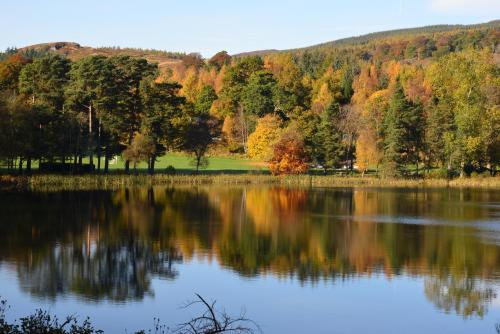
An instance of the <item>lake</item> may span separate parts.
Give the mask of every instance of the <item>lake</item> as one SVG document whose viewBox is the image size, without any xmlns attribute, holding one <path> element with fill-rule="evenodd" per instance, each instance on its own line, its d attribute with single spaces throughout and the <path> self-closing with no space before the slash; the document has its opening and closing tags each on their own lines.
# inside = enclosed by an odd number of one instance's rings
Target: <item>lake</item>
<svg viewBox="0 0 500 334">
<path fill-rule="evenodd" d="M 231 315 L 238 315 L 242 310 L 267 333 L 496 333 L 494 325 L 500 322 L 500 191 L 489 190 L 446 189 L 292 188 L 273 186 L 201 186 L 140 188 L 106 191 L 0 193 L 0 296 L 12 306 L 6 315 L 9 319 L 25 315 L 40 307 L 60 316 L 76 314 L 82 319 L 89 315 L 95 327 L 111 333 L 122 333 L 152 328 L 154 316 L 170 326 L 189 320 L 197 311 L 182 307 L 198 293 L 207 299 L 214 300 Z"/>
</svg>

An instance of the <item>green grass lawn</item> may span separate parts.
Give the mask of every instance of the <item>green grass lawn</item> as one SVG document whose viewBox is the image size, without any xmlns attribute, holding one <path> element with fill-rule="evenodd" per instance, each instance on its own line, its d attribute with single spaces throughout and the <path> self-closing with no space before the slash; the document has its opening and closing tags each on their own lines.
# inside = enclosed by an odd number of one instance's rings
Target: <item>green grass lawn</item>
<svg viewBox="0 0 500 334">
<path fill-rule="evenodd" d="M 268 171 L 267 165 L 264 163 L 237 156 L 213 156 L 208 157 L 209 165 L 200 171 L 214 172 L 218 171 L 230 173 L 236 173 L 248 171 Z M 155 165 L 155 171 L 160 172 L 169 166 L 173 166 L 176 170 L 189 172 L 195 170 L 195 167 L 192 163 L 192 157 L 181 153 L 169 153 L 158 158 Z M 118 157 L 109 161 L 109 169 L 112 171 L 117 171 L 124 170 L 125 163 L 121 157 Z M 137 167 L 141 172 L 147 170 L 147 163 L 142 161 Z M 38 161 L 34 160 L 32 163 L 32 167 L 35 172 L 38 168 Z M 104 169 L 104 157 L 101 160 L 101 168 Z M 94 155 L 94 164 L 97 169 L 97 159 Z M 83 163 L 88 163 L 88 157 L 84 157 Z M 0 168 L 1 171 L 6 168 Z M 130 167 L 133 168 L 132 164 Z"/>
<path fill-rule="evenodd" d="M 212 171 L 250 171 L 267 170 L 267 168 L 264 164 L 240 157 L 218 156 L 208 157 L 209 162 L 208 166 L 203 170 Z M 194 170 L 194 167 L 192 163 L 192 157 L 178 153 L 171 153 L 158 158 L 154 168 L 158 171 L 160 171 L 170 165 L 179 170 Z M 110 161 L 109 168 L 112 170 L 119 169 L 124 169 L 124 162 L 120 157 L 114 161 Z M 144 162 L 138 165 L 138 169 L 146 169 L 148 165 Z M 104 165 L 104 158 L 101 163 L 102 168 Z M 97 160 L 93 163 L 97 165 Z"/>
</svg>

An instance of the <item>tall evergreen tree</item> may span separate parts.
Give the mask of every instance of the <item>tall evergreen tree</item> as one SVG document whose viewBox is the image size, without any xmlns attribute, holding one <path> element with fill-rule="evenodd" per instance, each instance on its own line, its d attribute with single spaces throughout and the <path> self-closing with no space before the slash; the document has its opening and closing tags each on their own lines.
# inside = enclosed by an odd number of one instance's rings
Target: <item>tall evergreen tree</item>
<svg viewBox="0 0 500 334">
<path fill-rule="evenodd" d="M 141 86 L 141 96 L 143 113 L 141 126 L 142 132 L 148 136 L 155 145 L 155 149 L 148 162 L 148 171 L 153 175 L 155 166 L 156 158 L 161 155 L 166 151 L 167 146 L 173 146 L 175 141 L 178 137 L 178 130 L 176 125 L 176 121 L 181 118 L 182 109 L 181 108 L 185 101 L 184 97 L 179 96 L 179 91 L 182 85 L 175 83 L 157 83 L 152 79 L 147 79 L 142 81 Z M 211 106 L 212 100 L 209 107 Z"/>
<path fill-rule="evenodd" d="M 418 164 L 420 155 L 423 145 L 423 132 L 425 121 L 423 114 L 423 109 L 421 103 L 413 103 L 406 98 L 401 82 L 398 78 L 395 84 L 394 91 L 384 118 L 384 126 L 383 130 L 384 142 L 384 168 L 386 173 L 390 175 L 400 175 L 406 173 L 406 168 L 408 164 Z"/>
<path fill-rule="evenodd" d="M 34 59 L 32 63 L 26 65 L 21 71 L 19 77 L 19 93 L 25 95 L 31 106 L 38 110 L 37 116 L 38 124 L 37 136 L 43 136 L 38 139 L 44 142 L 45 149 L 43 155 L 50 160 L 58 155 L 64 163 L 68 156 L 71 156 L 74 142 L 73 140 L 75 128 L 73 126 L 73 113 L 65 113 L 63 108 L 64 100 L 64 90 L 68 82 L 69 72 L 71 64 L 69 60 L 58 55 L 52 54 L 48 54 L 38 58 Z M 26 156 L 28 169 L 31 164 L 31 156 Z"/>
<path fill-rule="evenodd" d="M 119 120 L 122 131 L 121 136 L 122 140 L 129 145 L 132 143 L 134 134 L 140 130 L 142 109 L 143 103 L 141 102 L 140 85 L 142 80 L 147 78 L 156 77 L 158 73 L 158 65 L 148 63 L 146 59 L 140 58 L 136 58 L 129 56 L 117 56 L 110 58 L 110 62 L 115 66 L 118 71 L 118 81 L 117 85 L 120 91 L 120 103 L 119 114 L 116 120 Z M 128 174 L 129 171 L 129 163 L 127 160 L 125 164 L 125 169 Z"/>
<path fill-rule="evenodd" d="M 320 146 L 319 153 L 320 162 L 325 168 L 334 168 L 340 165 L 344 156 L 345 148 L 343 144 L 343 136 L 341 130 L 339 129 L 341 112 L 340 114 L 340 106 L 338 103 L 332 102 L 321 115 L 321 122 L 318 133 L 319 139 L 316 144 Z"/>
<path fill-rule="evenodd" d="M 82 120 L 79 124 L 87 127 L 87 145 L 86 149 L 89 156 L 89 162 L 92 167 L 93 163 L 93 157 L 97 147 L 98 161 L 98 169 L 100 166 L 100 160 L 103 135 L 102 123 L 103 119 L 108 120 L 108 124 L 121 124 L 116 117 L 112 117 L 118 105 L 124 104 L 120 100 L 119 81 L 118 83 L 119 73 L 111 61 L 107 58 L 103 56 L 90 56 L 73 63 L 70 73 L 70 80 L 66 90 L 66 108 L 75 112 L 86 114 L 85 121 Z"/>
</svg>

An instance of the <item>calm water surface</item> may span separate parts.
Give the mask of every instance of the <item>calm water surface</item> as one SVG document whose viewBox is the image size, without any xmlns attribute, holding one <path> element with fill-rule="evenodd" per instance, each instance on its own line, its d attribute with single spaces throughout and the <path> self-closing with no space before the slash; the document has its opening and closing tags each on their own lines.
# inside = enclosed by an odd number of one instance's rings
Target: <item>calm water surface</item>
<svg viewBox="0 0 500 334">
<path fill-rule="evenodd" d="M 153 317 L 160 317 L 164 323 L 171 325 L 187 320 L 194 311 L 180 308 L 197 293 L 209 299 L 216 299 L 229 313 L 238 314 L 242 308 L 266 333 L 495 333 L 495 324 L 500 321 L 500 191 L 443 189 L 438 190 L 380 189 L 347 188 L 343 189 L 299 189 L 275 187 L 208 187 L 146 188 L 111 191 L 0 194 L 0 295 L 12 305 L 7 317 L 19 317 L 41 307 L 61 316 L 72 314 L 91 318 L 96 327 L 114 333 L 152 328 Z"/>
</svg>

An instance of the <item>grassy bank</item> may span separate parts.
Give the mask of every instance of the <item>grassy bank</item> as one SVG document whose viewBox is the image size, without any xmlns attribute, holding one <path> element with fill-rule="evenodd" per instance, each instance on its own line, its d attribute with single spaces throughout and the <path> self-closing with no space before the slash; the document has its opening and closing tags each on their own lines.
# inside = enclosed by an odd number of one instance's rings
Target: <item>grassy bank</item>
<svg viewBox="0 0 500 334">
<path fill-rule="evenodd" d="M 203 170 L 208 172 L 221 171 L 229 172 L 256 171 L 268 171 L 267 165 L 264 162 L 252 160 L 239 155 L 214 155 L 212 156 L 207 156 L 208 166 Z M 193 157 L 179 152 L 171 152 L 157 158 L 155 165 L 156 170 L 160 172 L 171 166 L 177 170 L 186 172 L 194 170 Z M 125 168 L 125 162 L 121 157 L 117 157 L 109 161 L 109 170 L 112 172 L 123 172 Z M 147 162 L 142 162 L 137 165 L 137 168 L 141 171 L 147 171 Z M 39 165 L 37 159 L 31 162 L 33 170 L 37 170 Z M 89 163 L 88 157 L 84 157 L 82 161 L 85 165 Z M 105 161 L 103 157 L 101 160 L 101 168 L 104 168 Z M 98 162 L 98 158 L 94 158 L 94 165 L 97 166 Z M 17 166 L 18 161 L 16 161 Z"/>
<path fill-rule="evenodd" d="M 371 177 L 350 176 L 346 177 L 338 176 L 311 176 L 307 175 L 291 176 L 276 176 L 260 174 L 249 173 L 234 175 L 230 174 L 172 175 L 158 174 L 153 176 L 145 175 L 125 175 L 121 174 L 103 175 L 83 175 L 79 176 L 63 175 L 6 176 L 0 176 L 0 189 L 13 191 L 32 190 L 109 190 L 127 187 L 170 185 L 204 185 L 208 184 L 223 185 L 238 185 L 251 184 L 295 186 L 332 187 L 360 186 L 371 187 L 436 187 L 479 188 L 500 189 L 500 177 L 457 178 L 452 180 L 440 179 L 386 179 Z"/>
</svg>

